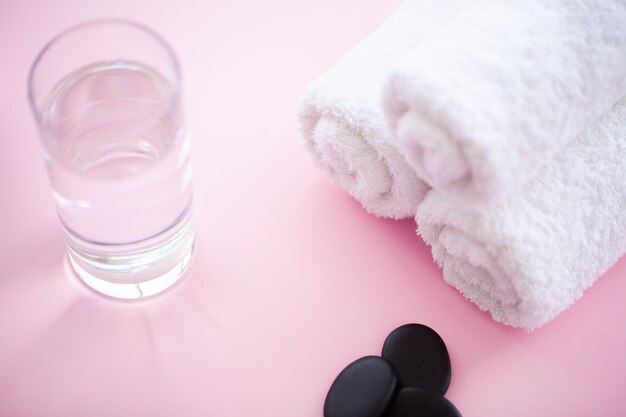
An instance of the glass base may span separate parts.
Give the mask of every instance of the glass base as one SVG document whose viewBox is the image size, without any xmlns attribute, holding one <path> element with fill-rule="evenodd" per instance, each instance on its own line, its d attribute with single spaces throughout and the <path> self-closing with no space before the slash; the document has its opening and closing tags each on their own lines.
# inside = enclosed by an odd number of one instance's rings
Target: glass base
<svg viewBox="0 0 626 417">
<path fill-rule="evenodd" d="M 87 244 L 83 241 L 77 240 L 75 236 L 68 236 L 69 259 L 74 270 L 83 282 L 97 292 L 114 298 L 125 299 L 139 299 L 159 294 L 177 282 L 185 274 L 193 258 L 194 242 L 194 229 L 193 220 L 190 215 L 173 228 L 156 237 L 136 244 L 114 246 Z"/>
<path fill-rule="evenodd" d="M 193 246 L 180 262 L 173 268 L 164 274 L 156 278 L 143 282 L 131 284 L 121 283 L 115 283 L 98 278 L 82 268 L 79 263 L 75 261 L 71 251 L 69 257 L 72 267 L 84 283 L 96 291 L 103 294 L 114 298 L 127 299 L 136 299 L 150 296 L 158 294 L 167 289 L 177 282 L 183 276 L 187 269 L 192 258 Z"/>
</svg>

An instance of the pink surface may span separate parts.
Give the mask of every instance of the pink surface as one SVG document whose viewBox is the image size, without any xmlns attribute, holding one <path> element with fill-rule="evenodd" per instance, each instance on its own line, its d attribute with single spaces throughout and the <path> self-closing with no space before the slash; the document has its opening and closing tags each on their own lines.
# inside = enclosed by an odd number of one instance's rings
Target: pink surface
<svg viewBox="0 0 626 417">
<path fill-rule="evenodd" d="M 399 3 L 356 0 L 301 2 L 272 0 L 267 2 L 109 0 L 105 2 L 9 0 L 0 2 L 0 189 L 3 195 L 0 210 L 0 416 L 233 416 L 321 416 L 325 393 L 338 372 L 351 361 L 363 355 L 379 353 L 386 334 L 396 326 L 417 321 L 434 327 L 449 344 L 454 376 L 447 396 L 466 417 L 589 416 L 626 416 L 626 302 L 626 259 L 613 268 L 574 307 L 532 334 L 499 325 L 444 283 L 427 247 L 414 235 L 414 222 L 381 220 L 365 213 L 359 205 L 329 183 L 300 145 L 293 109 L 306 84 L 379 23 Z M 198 231 L 197 256 L 191 277 L 164 298 L 137 303 L 112 302 L 86 290 L 69 272 L 64 255 L 64 244 L 40 155 L 36 129 L 26 103 L 26 76 L 30 64 L 44 43 L 61 29 L 85 19 L 110 16 L 135 19 L 159 30 L 177 49 L 183 68 L 186 112 L 192 137 Z"/>
</svg>

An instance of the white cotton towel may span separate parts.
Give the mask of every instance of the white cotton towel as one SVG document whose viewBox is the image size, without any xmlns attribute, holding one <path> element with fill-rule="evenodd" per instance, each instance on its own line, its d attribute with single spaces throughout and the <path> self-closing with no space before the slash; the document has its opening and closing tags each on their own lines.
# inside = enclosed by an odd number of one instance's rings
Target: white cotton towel
<svg viewBox="0 0 626 417">
<path fill-rule="evenodd" d="M 484 310 L 488 310 L 497 321 L 514 326 L 533 329 L 552 319 L 579 298 L 588 287 L 626 252 L 626 97 L 613 106 L 611 110 L 584 132 L 507 201 L 487 208 L 461 208 L 449 198 L 434 190 L 430 192 L 418 209 L 416 218 L 420 235 L 431 246 L 435 260 L 443 267 L 445 280 Z"/>
<path fill-rule="evenodd" d="M 360 202 L 366 210 L 379 216 L 395 218 L 413 217 L 418 203 L 422 200 L 427 188 L 417 177 L 398 150 L 383 115 L 381 100 L 382 89 L 391 63 L 400 57 L 435 31 L 446 19 L 455 14 L 462 0 L 409 0 L 403 4 L 372 34 L 355 47 L 326 73 L 310 85 L 298 109 L 302 133 L 312 154 L 334 182 L 347 191 Z"/>
<path fill-rule="evenodd" d="M 626 93 L 626 0 L 529 0 L 521 1 L 479 0 L 415 48 L 392 69 L 384 91 L 386 115 L 401 151 L 420 177 L 435 189 L 463 203 L 474 204 L 498 201 L 515 192 L 561 149 Z"/>
</svg>

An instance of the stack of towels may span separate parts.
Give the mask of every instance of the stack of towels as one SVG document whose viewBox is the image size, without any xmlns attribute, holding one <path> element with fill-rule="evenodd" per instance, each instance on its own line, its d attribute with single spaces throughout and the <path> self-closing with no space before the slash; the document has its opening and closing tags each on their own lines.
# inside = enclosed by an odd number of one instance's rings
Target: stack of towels
<svg viewBox="0 0 626 417">
<path fill-rule="evenodd" d="M 431 247 L 434 258 L 443 269 L 444 279 L 499 322 L 532 330 L 552 319 L 579 298 L 585 290 L 626 252 L 626 0 L 408 0 L 384 23 L 309 87 L 299 107 L 300 123 L 308 148 L 331 179 L 375 215 L 393 218 L 415 217 L 419 234 Z"/>
</svg>

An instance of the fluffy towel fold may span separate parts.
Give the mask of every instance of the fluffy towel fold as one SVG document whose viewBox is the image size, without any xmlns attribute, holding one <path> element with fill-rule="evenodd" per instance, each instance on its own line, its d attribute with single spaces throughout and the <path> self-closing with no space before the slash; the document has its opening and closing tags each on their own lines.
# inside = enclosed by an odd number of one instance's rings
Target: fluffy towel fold
<svg viewBox="0 0 626 417">
<path fill-rule="evenodd" d="M 417 177 L 398 150 L 384 117 L 380 101 L 383 87 L 389 67 L 393 61 L 404 55 L 434 31 L 455 12 L 461 0 L 408 0 L 371 35 L 360 43 L 327 72 L 309 86 L 298 110 L 302 133 L 311 152 L 333 181 L 352 195 L 370 212 L 380 216 L 396 218 L 413 217 L 418 203 L 422 200 L 427 188 Z"/>
<path fill-rule="evenodd" d="M 515 192 L 561 149 L 626 93 L 626 2 L 622 0 L 539 0 L 513 1 L 487 0 L 477 2 L 411 51 L 392 71 L 384 92 L 386 115 L 401 151 L 421 178 L 442 193 L 464 203 L 499 201 Z"/>
<path fill-rule="evenodd" d="M 579 298 L 588 287 L 626 252 L 626 97 L 569 145 L 533 179 L 523 186 L 519 192 L 505 202 L 483 209 L 463 208 L 433 189 L 419 207 L 416 218 L 421 236 L 432 246 L 434 258 L 443 267 L 445 280 L 484 310 L 488 310 L 495 320 L 514 326 L 533 329 L 552 319 Z"/>
</svg>

